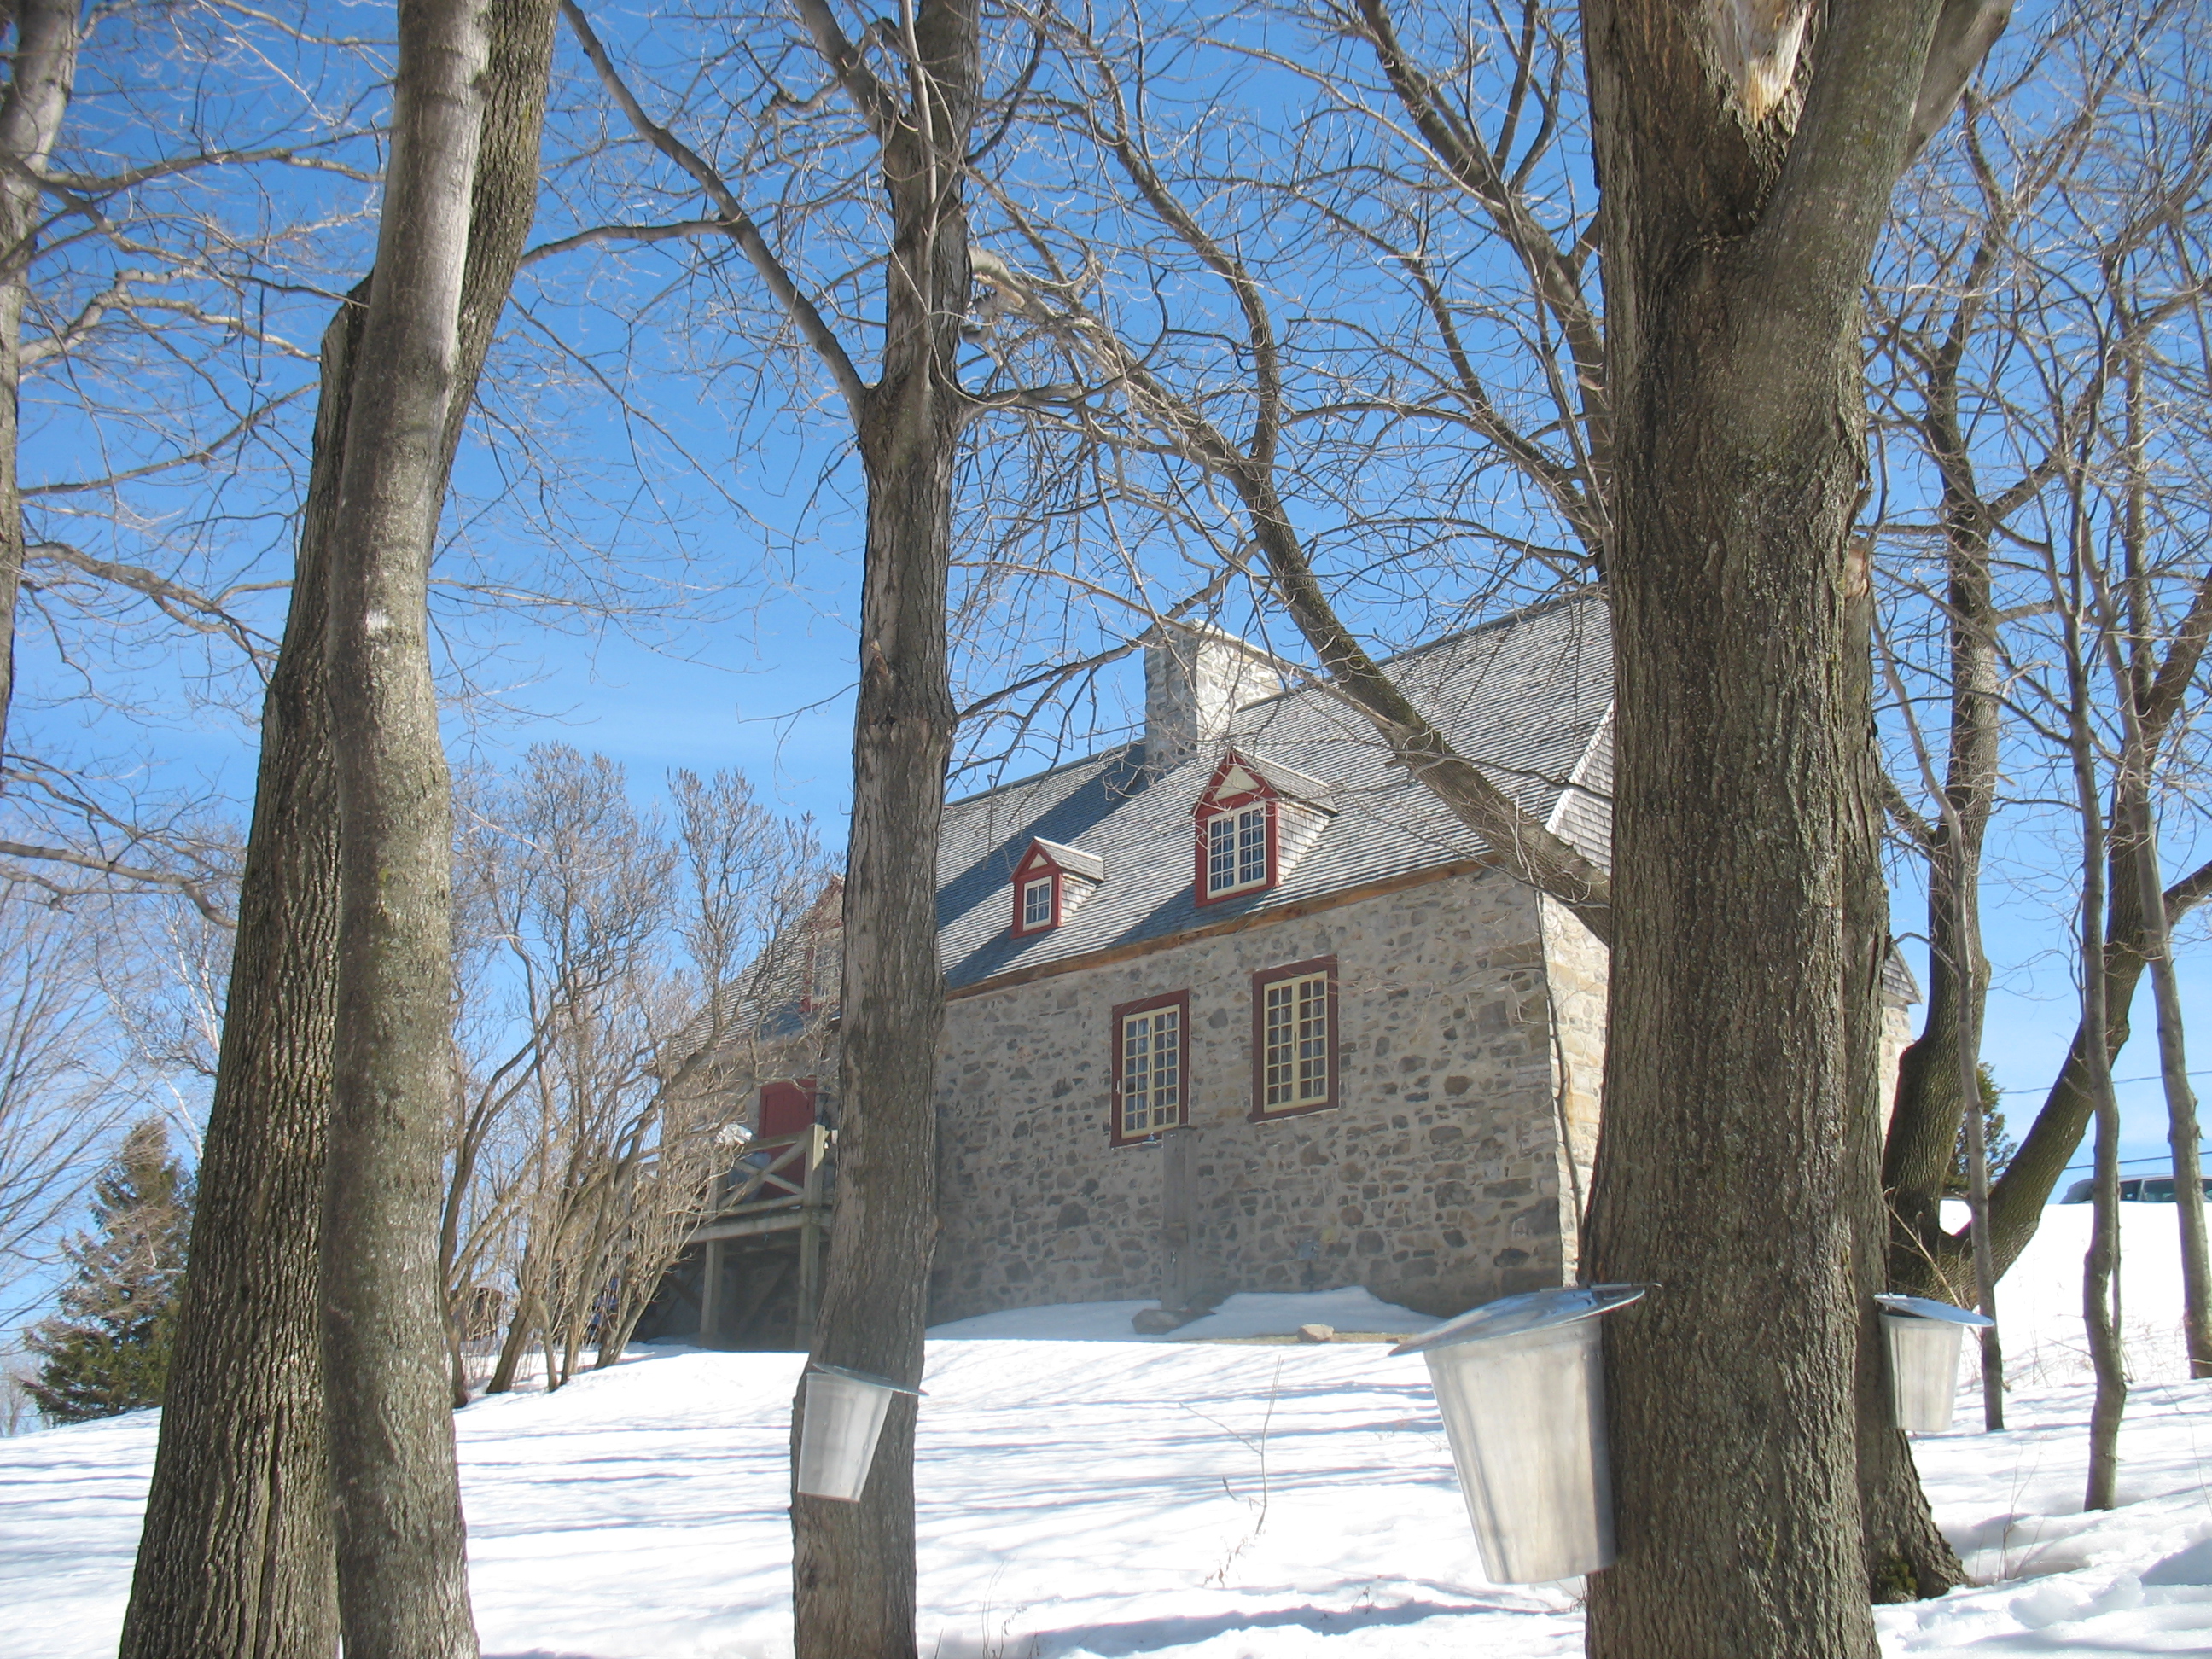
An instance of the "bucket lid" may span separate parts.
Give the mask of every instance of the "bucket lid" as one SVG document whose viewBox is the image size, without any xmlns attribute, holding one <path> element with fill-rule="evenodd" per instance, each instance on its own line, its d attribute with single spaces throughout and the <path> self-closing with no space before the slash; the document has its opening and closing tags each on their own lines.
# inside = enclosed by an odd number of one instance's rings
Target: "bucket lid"
<svg viewBox="0 0 2212 1659">
<path fill-rule="evenodd" d="M 1639 1284 L 1609 1284 L 1553 1289 L 1507 1297 L 1483 1304 L 1395 1347 L 1389 1352 L 1395 1356 L 1496 1338 L 1513 1336 L 1588 1319 L 1635 1302 L 1655 1286 Z"/>
<path fill-rule="evenodd" d="M 1925 1319 L 1975 1328 L 1986 1328 L 1995 1325 L 1994 1321 L 1977 1312 L 1932 1299 L 1899 1294 L 1876 1294 L 1875 1298 L 1889 1314 Z"/>
<path fill-rule="evenodd" d="M 917 1388 L 900 1384 L 890 1379 L 851 1369 L 816 1362 L 808 1366 L 809 1371 L 824 1373 L 887 1390 L 915 1397 L 925 1397 L 924 1392 Z"/>
</svg>

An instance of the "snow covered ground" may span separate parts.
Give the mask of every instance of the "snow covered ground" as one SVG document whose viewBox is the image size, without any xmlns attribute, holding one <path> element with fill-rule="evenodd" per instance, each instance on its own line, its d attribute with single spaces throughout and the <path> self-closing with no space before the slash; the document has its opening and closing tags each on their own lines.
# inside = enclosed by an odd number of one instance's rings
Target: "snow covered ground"
<svg viewBox="0 0 2212 1659">
<path fill-rule="evenodd" d="M 1132 1303 L 963 1321 L 932 1342 L 919 1466 L 922 1652 L 945 1658 L 1403 1659 L 1447 1650 L 1528 1659 L 1580 1653 L 1577 1585 L 1494 1588 L 1482 1579 L 1420 1360 L 1389 1358 L 1382 1345 L 1282 1346 L 1125 1340 Z M 558 1392 L 481 1401 L 457 1418 L 484 1653 L 512 1659 L 722 1659 L 788 1654 L 787 1419 L 799 1358 L 659 1349 Z M 2138 1379 L 2123 1435 L 2122 1508 L 2096 1517 L 2080 1513 L 2087 1401 L 2077 1292 L 2087 1209 L 2053 1208 L 2037 1244 L 2000 1287 L 2015 1375 L 2007 1434 L 1982 1436 L 1972 1378 L 1963 1379 L 1960 1428 L 1918 1443 L 1937 1513 L 1983 1586 L 1879 1614 L 1886 1655 L 2212 1652 L 2212 1384 L 2180 1381 L 2172 1209 L 2127 1206 L 2130 1354 Z M 0 1442 L 0 1650 L 12 1659 L 84 1659 L 112 1654 L 155 1429 L 152 1413 Z M 1316 1320 L 1346 1331 L 1411 1330 L 1428 1322 L 1353 1291 L 1316 1297 L 1236 1297 L 1192 1334 L 1249 1337 Z"/>
</svg>

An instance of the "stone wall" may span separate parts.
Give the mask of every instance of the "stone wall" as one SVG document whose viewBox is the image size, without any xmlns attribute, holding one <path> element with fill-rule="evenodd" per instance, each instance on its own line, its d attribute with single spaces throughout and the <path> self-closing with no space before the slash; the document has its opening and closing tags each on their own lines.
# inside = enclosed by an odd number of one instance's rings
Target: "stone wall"
<svg viewBox="0 0 2212 1659">
<path fill-rule="evenodd" d="M 1560 1282 L 1572 1249 L 1575 1207 L 1561 1149 L 1545 943 L 1534 895 L 1496 871 L 1483 871 L 1006 988 L 963 994 L 950 1003 L 939 1069 L 941 1224 L 933 1284 L 933 1320 L 1066 1301 L 1158 1297 L 1164 1270 L 1162 1145 L 1109 1146 L 1110 1011 L 1115 1005 L 1187 988 L 1191 996 L 1187 1107 L 1194 1226 L 1192 1279 L 1200 1296 L 1364 1285 L 1382 1298 L 1443 1314 L 1498 1295 Z M 1340 1105 L 1332 1109 L 1255 1124 L 1251 1111 L 1252 972 L 1332 954 L 1339 963 Z M 1561 1004 L 1577 1122 L 1595 1109 L 1585 983 Z"/>
<path fill-rule="evenodd" d="M 1540 898 L 1553 1034 L 1552 1060 L 1555 1107 L 1564 1121 L 1567 1153 L 1561 1160 L 1565 1210 L 1561 1222 L 1570 1274 L 1578 1257 L 1577 1244 L 1589 1193 L 1599 1133 L 1605 1067 L 1609 957 L 1607 948 L 1563 905 L 1548 896 Z"/>
</svg>

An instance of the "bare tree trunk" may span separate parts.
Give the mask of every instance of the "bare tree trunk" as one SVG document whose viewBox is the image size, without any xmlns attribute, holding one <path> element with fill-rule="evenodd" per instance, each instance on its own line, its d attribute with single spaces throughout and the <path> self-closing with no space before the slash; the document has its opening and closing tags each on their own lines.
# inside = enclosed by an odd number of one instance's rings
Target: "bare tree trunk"
<svg viewBox="0 0 2212 1659">
<path fill-rule="evenodd" d="M 14 690 L 15 620 L 23 569 L 25 544 L 19 477 L 22 323 L 29 299 L 29 269 L 46 206 L 38 179 L 45 173 L 71 97 L 81 35 L 77 0 L 20 0 L 9 12 L 16 36 L 6 92 L 0 95 L 0 749 L 4 749 Z"/>
<path fill-rule="evenodd" d="M 478 0 L 402 0 L 393 140 L 333 553 L 328 668 L 340 822 L 340 925 L 331 1136 L 322 1229 L 326 1407 L 336 1499 L 340 1598 L 348 1659 L 475 1659 L 461 1513 L 441 1334 L 443 1298 L 436 1255 L 450 1073 L 450 785 L 441 740 L 428 637 L 428 574 L 447 471 L 444 433 L 472 389 L 461 377 L 460 307 L 482 125 L 481 90 L 489 47 Z"/>
<path fill-rule="evenodd" d="M 489 1395 L 511 1392 L 535 1330 L 538 1304 L 527 1277 L 519 1288 L 515 1308 L 484 1392 Z"/>
<path fill-rule="evenodd" d="M 187 1659 L 249 1652 L 259 1659 L 329 1659 L 337 1635 L 317 1286 L 318 1254 L 337 990 L 337 813 L 325 674 L 329 567 L 368 283 L 335 317 L 323 343 L 322 384 L 289 615 L 263 712 L 263 744 L 213 1113 L 204 1144 L 192 1249 L 177 1334 L 177 1354 L 123 1638 L 123 1659 Z M 551 54 L 552 0 L 496 0 L 491 10 L 492 70 L 461 313 L 462 378 L 472 386 L 488 350 L 532 215 L 542 109 Z M 441 466 L 450 466 L 465 411 L 456 407 L 445 422 Z"/>
<path fill-rule="evenodd" d="M 1661 0 L 1587 0 L 1583 10 L 1598 172 L 1617 485 L 1613 578 L 1619 715 L 1607 1114 L 1589 1224 L 1591 1277 L 1662 1285 L 1608 1333 L 1607 1383 L 1620 1559 L 1590 1581 L 1588 1647 L 1595 1659 L 1759 1654 L 1765 1659 L 1871 1659 L 1855 1386 L 1864 1316 L 1854 1276 L 1854 1115 L 1846 923 L 1858 730 L 1845 731 L 1848 545 L 1863 470 L 1857 292 L 1907 149 L 1939 7 L 1838 3 L 1791 12 L 1821 32 L 1805 80 L 1793 36 L 1723 84 L 1716 9 Z"/>
<path fill-rule="evenodd" d="M 1875 730 L 1871 637 L 1874 600 L 1869 565 L 1856 564 L 1846 616 L 1844 697 L 1838 702 L 1852 782 L 1844 812 L 1847 951 L 1844 994 L 1850 1141 L 1846 1152 L 1854 1238 L 1850 1265 L 1859 1312 L 1853 1387 L 1861 1528 L 1869 1599 L 1880 1604 L 1941 1595 L 1967 1579 L 1962 1565 L 1933 1518 L 1906 1437 L 1896 1425 L 1886 1339 L 1875 1296 L 1888 1288 L 1886 1250 L 1891 1224 L 1882 1185 L 1881 983 L 1891 948 L 1889 896 L 1881 860 L 1881 762 Z"/>
<path fill-rule="evenodd" d="M 1972 1088 L 1966 1118 L 1969 1224 L 1978 1310 L 1991 1322 L 1996 1321 L 1996 1273 L 1990 1233 L 1989 1181 L 1984 1107 L 1980 1091 L 1978 1036 L 1961 1045 L 1961 1056 L 1975 1068 L 1969 1080 Z M 2004 1429 L 2004 1381 L 2001 1330 L 1994 1322 L 1978 1331 L 1985 1432 L 1999 1432 Z"/>
<path fill-rule="evenodd" d="M 2212 1295 L 2212 1268 L 2209 1268 L 2197 1104 L 2188 1079 L 2184 1019 L 2170 938 L 2159 899 L 2159 842 L 2148 801 L 2136 804 L 2139 821 L 2130 838 L 2134 865 L 2148 911 L 2156 918 L 2146 931 L 2155 1006 L 2160 1077 L 2166 1103 L 2180 1238 L 2184 1293 L 2184 1328 L 2192 1377 L 2212 1376 L 2212 1314 L 2208 1314 L 2208 1295 Z"/>
<path fill-rule="evenodd" d="M 2124 378 L 2126 495 L 2123 528 L 2124 583 L 2120 596 L 2100 588 L 2102 639 L 2111 678 L 2124 718 L 2125 751 L 2121 797 L 2124 849 L 2144 915 L 2144 945 L 2153 983 L 2160 1076 L 2167 1110 L 2184 1286 L 2184 1331 L 2192 1377 L 2212 1376 L 2212 1262 L 2208 1262 L 2197 1104 L 2188 1078 L 2182 1007 L 2161 891 L 2158 828 L 2152 797 L 2157 758 L 2152 733 L 2141 713 L 2153 684 L 2148 641 L 2150 618 L 2145 600 L 2148 474 L 2142 354 L 2130 351 Z M 2122 647 L 2120 604 L 2126 605 L 2125 631 L 2131 646 Z"/>
<path fill-rule="evenodd" d="M 2119 1116 L 2107 1054 L 2094 1044 L 2089 1052 L 2089 1086 L 2095 1103 L 2094 1192 L 2091 1242 L 2085 1258 L 2083 1294 L 2086 1332 L 2095 1374 L 2085 1510 L 2112 1508 L 2116 1487 L 2118 1435 L 2127 1393 L 2115 1303 L 2119 1249 L 2118 1164 Z M 2109 995 L 2102 933 L 2106 850 L 2086 714 L 2086 688 L 2077 688 L 2075 700 L 2074 763 L 2082 825 L 2084 882 L 2081 921 L 2083 1024 L 2092 1031 L 2107 1024 Z"/>
<path fill-rule="evenodd" d="M 925 0 L 912 11 L 908 96 L 896 121 L 878 125 L 893 223 L 881 373 L 855 412 L 868 499 L 841 996 L 839 1176 L 830 1258 L 811 1358 L 915 1384 L 920 1381 L 935 1220 L 934 1066 L 944 1006 L 936 923 L 936 863 L 945 778 L 954 728 L 945 628 L 955 462 L 967 407 L 955 374 L 959 330 L 969 301 L 969 238 L 960 180 L 978 92 L 980 15 L 976 0 Z M 915 1653 L 914 1399 L 896 1398 L 866 1486 L 857 1504 L 793 1494 L 795 1647 L 798 1659 L 907 1659 Z M 803 1428 L 804 1386 L 794 1410 L 793 1447 Z"/>
<path fill-rule="evenodd" d="M 1895 1218 L 1890 1249 L 1893 1277 L 1916 1279 L 1942 1240 L 1941 1202 L 1962 1126 L 1979 1091 L 1974 1049 L 1987 979 L 1975 913 L 1983 846 L 1996 776 L 1999 731 L 1995 625 L 1985 542 L 1954 525 L 1950 536 L 1951 733 L 1940 818 L 1929 854 L 1929 1001 L 1921 1034 L 1900 1058 L 1897 1103 L 1884 1150 L 1884 1181 Z"/>
<path fill-rule="evenodd" d="M 2062 613 L 2067 748 L 2081 837 L 2082 882 L 2077 919 L 2082 1032 L 2107 1030 L 2112 1012 L 2106 926 L 2108 870 L 2115 898 L 2134 886 L 2115 860 L 2117 836 L 2108 834 L 2099 790 L 2097 736 L 2091 721 L 2092 651 L 2084 625 L 2095 574 L 2087 518 L 2080 503 L 2085 487 L 2078 467 L 2068 479 L 2074 500 L 2068 539 L 2069 565 L 2062 570 L 2055 548 L 2045 553 L 2051 599 Z M 2085 1328 L 2095 1376 L 2084 1509 L 2109 1509 L 2114 1502 L 2118 1437 L 2127 1392 L 2115 1302 L 2119 1248 L 2118 1111 L 2107 1049 L 2094 1041 L 2087 1044 L 2087 1087 L 2096 1121 L 2091 1240 L 2084 1261 L 2083 1301 Z M 2119 769 L 2120 797 L 2127 793 L 2137 745 L 2130 741 Z M 2110 619 L 2097 605 L 2099 639 L 2108 636 Z M 2123 674 L 2116 689 L 2123 698 L 2132 696 Z"/>
<path fill-rule="evenodd" d="M 203 1146 L 192 1236 L 159 1445 L 120 1650 L 121 1659 L 198 1659 L 209 1655 L 328 1659 L 337 1645 L 337 1620 L 319 1329 L 315 1237 L 327 1129 L 337 924 L 337 822 L 323 662 L 329 560 L 355 362 L 364 319 L 365 283 L 332 320 L 322 341 L 321 386 L 308 489 L 284 638 L 262 709 L 262 747 L 213 1106 Z"/>
</svg>

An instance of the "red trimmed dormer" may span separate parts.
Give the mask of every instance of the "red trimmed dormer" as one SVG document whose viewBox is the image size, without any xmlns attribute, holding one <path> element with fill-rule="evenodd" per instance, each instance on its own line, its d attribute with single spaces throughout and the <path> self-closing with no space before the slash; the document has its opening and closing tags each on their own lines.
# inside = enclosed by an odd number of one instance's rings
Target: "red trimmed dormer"
<svg viewBox="0 0 2212 1659">
<path fill-rule="evenodd" d="M 1225 751 L 1193 810 L 1196 830 L 1194 897 L 1200 906 L 1273 888 L 1316 838 L 1331 810 L 1319 804 L 1333 792 L 1328 785 L 1279 763 L 1260 759 L 1233 749 Z"/>
<path fill-rule="evenodd" d="M 1051 931 L 1068 918 L 1103 878 L 1103 860 L 1083 849 L 1036 838 L 1015 868 L 1012 882 L 1012 933 L 1017 937 L 1030 937 Z"/>
<path fill-rule="evenodd" d="M 1194 810 L 1196 828 L 1194 896 L 1200 905 L 1273 886 L 1279 875 L 1279 794 L 1263 774 L 1235 750 L 1229 750 L 1218 764 Z"/>
</svg>

